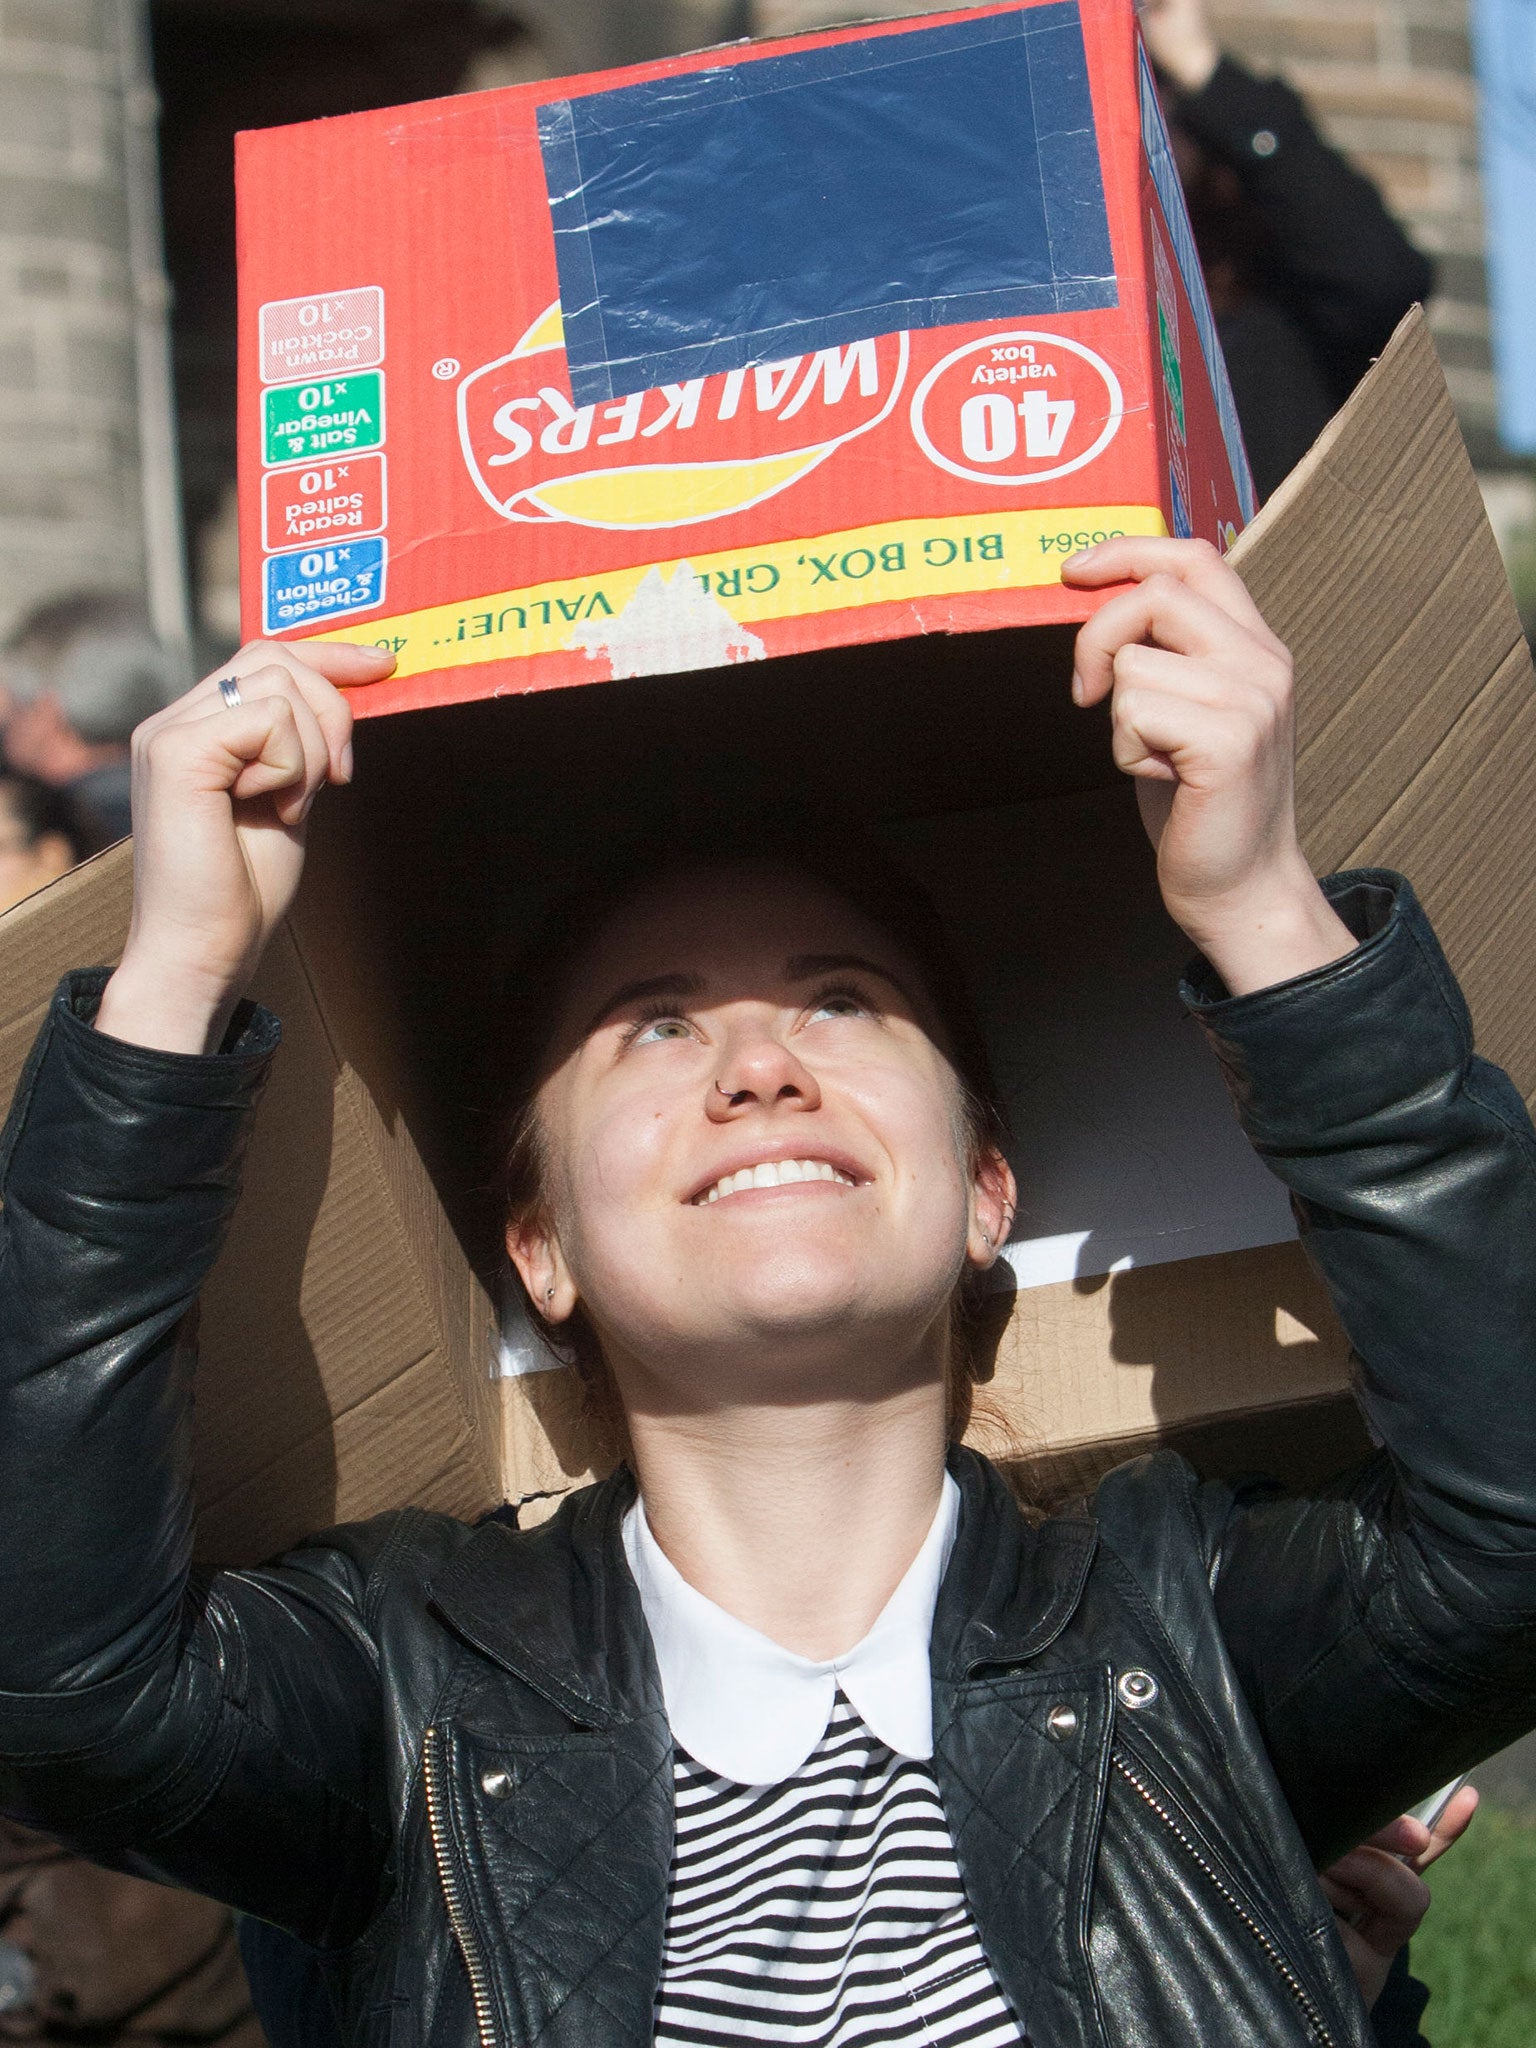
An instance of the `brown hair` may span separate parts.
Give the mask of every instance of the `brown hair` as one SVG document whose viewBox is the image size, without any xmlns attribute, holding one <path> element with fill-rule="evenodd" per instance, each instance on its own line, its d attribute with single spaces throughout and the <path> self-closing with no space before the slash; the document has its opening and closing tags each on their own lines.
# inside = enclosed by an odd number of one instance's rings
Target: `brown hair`
<svg viewBox="0 0 1536 2048">
<path fill-rule="evenodd" d="M 548 1160 L 538 1109 L 538 1093 L 550 1070 L 552 1026 L 581 953 L 610 921 L 638 897 L 686 873 L 766 864 L 800 874 L 859 911 L 911 964 L 940 1024 L 941 1046 L 957 1076 L 959 1123 L 972 1162 L 988 1149 L 1002 1149 L 1008 1132 L 984 1037 L 958 962 L 935 906 L 910 874 L 863 834 L 819 820 L 803 828 L 782 820 L 776 828 L 710 824 L 654 847 L 608 846 L 549 910 L 513 968 L 503 1009 L 515 1065 L 509 1081 L 504 1072 L 496 1187 L 507 1222 L 535 1217 L 544 1199 Z M 952 1306 L 949 1431 L 956 1438 L 966 1427 L 984 1330 L 997 1319 L 986 1313 L 986 1277 L 967 1270 Z M 551 1347 L 577 1365 L 585 1385 L 590 1422 L 605 1454 L 617 1458 L 624 1449 L 622 1414 L 594 1333 L 579 1309 Z M 545 1329 L 535 1309 L 533 1327 Z"/>
</svg>

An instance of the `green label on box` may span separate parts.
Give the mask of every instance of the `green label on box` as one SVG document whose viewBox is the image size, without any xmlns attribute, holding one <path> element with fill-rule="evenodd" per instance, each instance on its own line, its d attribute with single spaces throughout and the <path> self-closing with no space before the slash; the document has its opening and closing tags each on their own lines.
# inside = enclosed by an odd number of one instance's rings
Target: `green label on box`
<svg viewBox="0 0 1536 2048">
<path fill-rule="evenodd" d="M 374 371 L 267 389 L 263 394 L 264 461 L 268 466 L 313 459 L 346 450 L 362 450 L 380 445 L 384 438 L 383 372 Z"/>
<path fill-rule="evenodd" d="M 1174 417 L 1177 432 L 1181 440 L 1187 438 L 1182 368 L 1177 347 L 1161 297 L 1159 297 L 1157 311 L 1161 364 L 1164 379 Z"/>
</svg>

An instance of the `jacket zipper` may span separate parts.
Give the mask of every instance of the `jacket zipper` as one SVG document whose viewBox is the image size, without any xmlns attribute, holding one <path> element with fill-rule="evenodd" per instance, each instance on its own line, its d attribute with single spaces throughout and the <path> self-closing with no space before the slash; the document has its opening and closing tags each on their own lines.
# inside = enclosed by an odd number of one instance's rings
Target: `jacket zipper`
<svg viewBox="0 0 1536 2048">
<path fill-rule="evenodd" d="M 443 1736 L 435 1725 L 425 1729 L 423 1752 L 423 1771 L 429 1826 L 434 1856 L 449 1921 L 469 1979 L 481 2048 L 497 2048 L 492 1992 L 478 1940 L 465 1908 L 461 1886 L 452 1860 L 452 1846 L 443 1794 L 441 1754 Z"/>
<path fill-rule="evenodd" d="M 1339 2048 L 1317 2004 L 1275 1942 L 1243 1904 L 1181 1823 L 1116 1749 L 1111 1756 L 1111 1763 L 1170 1831 L 1199 1868 L 1203 1872 L 1262 1949 L 1302 2013 L 1321 2048 Z"/>
</svg>

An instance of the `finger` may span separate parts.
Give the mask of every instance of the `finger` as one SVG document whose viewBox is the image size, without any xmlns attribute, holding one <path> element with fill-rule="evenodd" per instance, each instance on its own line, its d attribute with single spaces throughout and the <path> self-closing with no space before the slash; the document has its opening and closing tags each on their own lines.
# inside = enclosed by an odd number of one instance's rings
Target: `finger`
<svg viewBox="0 0 1536 2048">
<path fill-rule="evenodd" d="M 396 668 L 396 655 L 388 649 L 369 643 L 322 640 L 307 640 L 289 644 L 291 652 L 301 650 L 306 663 L 335 684 L 361 685 L 382 680 Z"/>
<path fill-rule="evenodd" d="M 258 641 L 245 644 L 220 673 L 242 673 L 249 665 L 261 666 L 274 660 L 301 663 L 335 685 L 358 686 L 382 680 L 394 670 L 396 658 L 389 650 L 368 644 L 343 641 L 305 640 L 293 642 Z"/>
<path fill-rule="evenodd" d="M 203 716 L 212 708 L 227 709 L 221 685 L 231 679 L 238 685 L 243 701 L 264 695 L 283 694 L 305 705 L 323 737 L 329 779 L 339 782 L 350 781 L 352 765 L 350 748 L 353 719 L 351 707 L 338 688 L 312 668 L 294 650 L 279 644 L 258 642 L 241 649 L 224 668 L 198 685 L 172 710 L 180 717 Z"/>
<path fill-rule="evenodd" d="M 1469 1784 L 1459 1788 L 1429 1831 L 1429 1844 L 1412 1858 L 1415 1870 L 1424 1870 L 1457 1842 L 1465 1832 L 1478 1808 L 1480 1797 L 1476 1787 Z"/>
<path fill-rule="evenodd" d="M 324 735 L 330 779 L 336 783 L 350 782 L 353 768 L 352 746 L 353 712 L 349 701 L 338 686 L 307 658 L 310 651 L 258 642 L 250 653 L 265 652 L 270 660 L 252 674 L 252 687 L 261 688 L 260 677 L 272 666 L 290 678 Z"/>
<path fill-rule="evenodd" d="M 1175 654 L 1219 660 L 1224 667 L 1265 678 L 1270 688 L 1280 690 L 1285 683 L 1289 664 L 1278 658 L 1278 645 L 1266 631 L 1262 639 L 1199 591 L 1174 576 L 1158 573 L 1108 601 L 1079 631 L 1074 651 L 1073 699 L 1081 704 L 1098 703 L 1111 687 L 1115 655 L 1125 646 L 1149 643 Z"/>
<path fill-rule="evenodd" d="M 1221 662 L 1138 642 L 1120 647 L 1112 660 L 1115 693 L 1131 688 L 1147 688 L 1194 707 L 1245 712 L 1267 727 L 1274 723 L 1276 712 L 1286 710 L 1289 699 Z"/>
<path fill-rule="evenodd" d="M 1378 1953 L 1375 1941 L 1371 1939 L 1371 1933 L 1378 1933 L 1385 1939 L 1390 1939 L 1390 1930 L 1383 1930 L 1372 1914 L 1367 1902 L 1347 1886 L 1342 1886 L 1325 1874 L 1320 1877 L 1321 1888 L 1340 1926 L 1340 1931 L 1351 1954 Z M 1401 1943 L 1397 1943 L 1380 1952 L 1391 1955 Z"/>
<path fill-rule="evenodd" d="M 1154 575 L 1165 574 L 1184 582 L 1250 630 L 1274 637 L 1240 578 L 1209 541 L 1122 536 L 1077 552 L 1062 565 L 1062 580 L 1079 587 L 1096 588 L 1119 581 L 1141 582 Z"/>
<path fill-rule="evenodd" d="M 1267 734 L 1261 721 L 1244 708 L 1231 709 L 1191 704 L 1168 692 L 1128 686 L 1116 692 L 1111 747 L 1115 763 L 1125 774 L 1165 781 L 1174 778 L 1193 785 L 1213 784 L 1220 778 L 1246 777 L 1263 752 Z"/>
<path fill-rule="evenodd" d="M 1327 1873 L 1332 1882 L 1358 1897 L 1365 1914 L 1355 1924 L 1390 1929 L 1400 1928 L 1393 1945 L 1398 1946 L 1410 1937 L 1428 1909 L 1431 1896 L 1425 1881 L 1396 1856 L 1364 1845 L 1341 1858 Z"/>
<path fill-rule="evenodd" d="M 1330 1872 L 1322 1872 L 1319 1877 L 1319 1884 L 1330 1906 L 1337 1915 L 1351 1925 L 1363 1909 L 1363 1903 L 1358 1894 L 1339 1882 Z"/>
<path fill-rule="evenodd" d="M 1366 1846 L 1412 1860 L 1427 1848 L 1431 1839 L 1429 1830 L 1411 1814 L 1402 1814 L 1367 1840 Z"/>
<path fill-rule="evenodd" d="M 152 787 L 169 789 L 184 797 L 197 793 L 230 796 L 239 784 L 242 797 L 271 795 L 306 786 L 307 757 L 291 700 L 275 694 L 237 708 L 169 724 L 137 741 L 138 760 L 147 767 Z"/>
<path fill-rule="evenodd" d="M 280 701 L 288 706 L 304 755 L 302 782 L 281 793 L 275 805 L 281 823 L 291 826 L 301 822 L 316 792 L 331 774 L 331 756 L 326 736 L 299 683 L 284 669 L 272 668 L 260 670 L 249 679 L 244 706 Z M 244 775 L 232 787 L 231 794 L 238 802 L 257 792 L 247 788 Z"/>
</svg>

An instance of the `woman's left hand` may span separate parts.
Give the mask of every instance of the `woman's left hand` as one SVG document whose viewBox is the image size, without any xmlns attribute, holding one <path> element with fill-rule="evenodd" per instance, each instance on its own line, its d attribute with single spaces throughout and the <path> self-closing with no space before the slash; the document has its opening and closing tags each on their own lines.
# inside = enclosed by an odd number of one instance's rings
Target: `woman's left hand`
<svg viewBox="0 0 1536 2048">
<path fill-rule="evenodd" d="M 1114 760 L 1136 783 L 1144 822 L 1157 852 L 1160 887 L 1170 913 L 1235 994 L 1245 994 L 1324 966 L 1352 950 L 1356 942 L 1321 892 L 1298 843 L 1295 824 L 1292 671 L 1289 652 L 1269 629 L 1236 574 L 1206 542 L 1125 537 L 1082 552 L 1063 565 L 1063 581 L 1083 589 L 1128 582 L 1080 629 L 1076 645 L 1072 693 L 1085 706 L 1112 699 Z"/>
<path fill-rule="evenodd" d="M 1476 1811 L 1479 1794 L 1470 1784 L 1458 1789 L 1431 1830 L 1406 1813 L 1321 1874 L 1321 1885 L 1338 1919 L 1340 1932 L 1367 2006 L 1372 2006 L 1381 1993 L 1397 1951 L 1414 1936 L 1432 1900 L 1421 1874 L 1462 1836 Z"/>
</svg>

